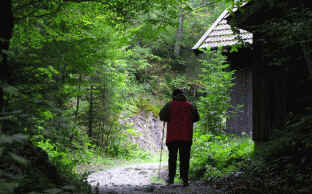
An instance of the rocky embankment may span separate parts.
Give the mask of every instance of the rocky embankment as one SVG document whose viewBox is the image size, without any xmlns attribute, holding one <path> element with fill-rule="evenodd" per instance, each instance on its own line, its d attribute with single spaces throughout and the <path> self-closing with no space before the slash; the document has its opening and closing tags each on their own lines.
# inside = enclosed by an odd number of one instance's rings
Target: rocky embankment
<svg viewBox="0 0 312 194">
<path fill-rule="evenodd" d="M 160 118 L 155 117 L 152 112 L 148 112 L 148 113 L 143 112 L 136 115 L 127 118 L 120 121 L 122 124 L 126 124 L 130 125 L 133 130 L 138 134 L 133 136 L 129 135 L 130 141 L 138 145 L 142 149 L 146 151 L 159 152 L 161 148 L 161 144 L 163 127 L 163 122 L 158 119 Z M 165 150 L 166 150 L 166 146 L 163 146 Z M 165 140 L 165 136 L 163 139 Z"/>
</svg>

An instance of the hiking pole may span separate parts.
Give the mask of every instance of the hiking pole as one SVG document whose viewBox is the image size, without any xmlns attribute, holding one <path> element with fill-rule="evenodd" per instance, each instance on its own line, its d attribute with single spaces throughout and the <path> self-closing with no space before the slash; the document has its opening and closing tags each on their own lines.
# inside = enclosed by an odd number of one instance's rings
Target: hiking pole
<svg viewBox="0 0 312 194">
<path fill-rule="evenodd" d="M 159 177 L 160 179 L 160 174 L 161 166 L 162 158 L 163 144 L 164 134 L 165 126 L 165 122 L 163 122 L 163 128 L 162 132 L 161 145 L 160 157 L 159 170 Z"/>
</svg>

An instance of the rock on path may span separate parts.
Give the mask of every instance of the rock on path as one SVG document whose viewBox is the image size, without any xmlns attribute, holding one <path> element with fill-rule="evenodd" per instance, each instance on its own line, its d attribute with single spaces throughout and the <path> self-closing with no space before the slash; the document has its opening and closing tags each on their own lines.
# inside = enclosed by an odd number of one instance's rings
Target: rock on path
<svg viewBox="0 0 312 194">
<path fill-rule="evenodd" d="M 219 193 L 207 185 L 197 182 L 191 183 L 189 187 L 184 187 L 180 184 L 176 184 L 168 186 L 163 184 L 156 183 L 152 183 L 151 180 L 154 177 L 158 176 L 159 163 L 147 163 L 143 164 L 140 164 L 118 167 L 98 172 L 92 174 L 88 177 L 88 181 L 91 186 L 101 194 L 145 194 L 149 193 L 162 194 L 177 194 L 181 193 L 192 194 L 210 194 Z M 163 177 L 167 174 L 167 170 L 163 169 L 162 168 L 161 175 Z"/>
</svg>

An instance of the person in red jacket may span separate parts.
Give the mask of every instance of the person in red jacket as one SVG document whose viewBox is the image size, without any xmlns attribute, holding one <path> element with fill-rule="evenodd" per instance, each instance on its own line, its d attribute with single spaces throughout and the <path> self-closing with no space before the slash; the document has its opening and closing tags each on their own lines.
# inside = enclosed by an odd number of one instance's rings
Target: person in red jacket
<svg viewBox="0 0 312 194">
<path fill-rule="evenodd" d="M 168 123 L 167 126 L 167 133 L 166 144 L 168 148 L 169 152 L 169 158 L 168 162 L 169 170 L 168 180 L 168 184 L 173 184 L 176 173 L 176 168 L 177 154 L 179 151 L 180 161 L 180 176 L 183 182 L 183 186 L 188 186 L 188 176 L 190 156 L 191 147 L 192 143 L 193 131 L 193 123 L 199 121 L 200 117 L 196 108 L 193 104 L 188 101 L 182 89 L 174 89 L 172 94 L 173 100 L 166 104 L 161 110 L 159 114 L 161 120 Z"/>
</svg>

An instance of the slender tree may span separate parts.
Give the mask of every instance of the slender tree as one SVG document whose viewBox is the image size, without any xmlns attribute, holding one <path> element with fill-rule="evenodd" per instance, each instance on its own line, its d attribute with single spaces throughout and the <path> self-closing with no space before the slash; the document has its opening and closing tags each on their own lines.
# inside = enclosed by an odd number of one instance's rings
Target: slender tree
<svg viewBox="0 0 312 194">
<path fill-rule="evenodd" d="M 94 112 L 93 108 L 94 104 L 93 97 L 94 99 L 93 92 L 93 85 L 90 86 L 89 95 L 90 93 L 89 100 L 89 114 L 88 129 L 88 133 L 89 137 L 92 137 L 93 131 L 93 122 L 94 118 L 93 117 L 94 113 L 92 112 Z"/>
<path fill-rule="evenodd" d="M 181 3 L 179 8 L 178 21 L 178 28 L 176 34 L 176 39 L 174 47 L 174 55 L 175 57 L 179 57 L 180 55 L 181 45 L 183 37 L 184 21 L 184 11 L 183 4 Z"/>
<path fill-rule="evenodd" d="M 9 68 L 10 70 L 9 64 L 7 58 L 7 52 L 9 48 L 9 43 L 12 36 L 13 28 L 13 16 L 12 9 L 11 0 L 5 0 L 1 2 L 0 10 L 1 18 L 6 22 L 2 22 L 1 27 L 2 25 L 0 32 L 0 58 L 1 56 L 0 63 L 1 68 L 0 73 L 0 81 L 1 79 L 0 86 L 0 114 L 2 115 L 6 112 L 5 107 L 7 103 L 7 101 L 5 98 L 5 93 L 4 89 L 9 82 Z M 5 130 L 4 127 L 4 122 L 2 119 L 0 122 L 0 131 Z"/>
</svg>

